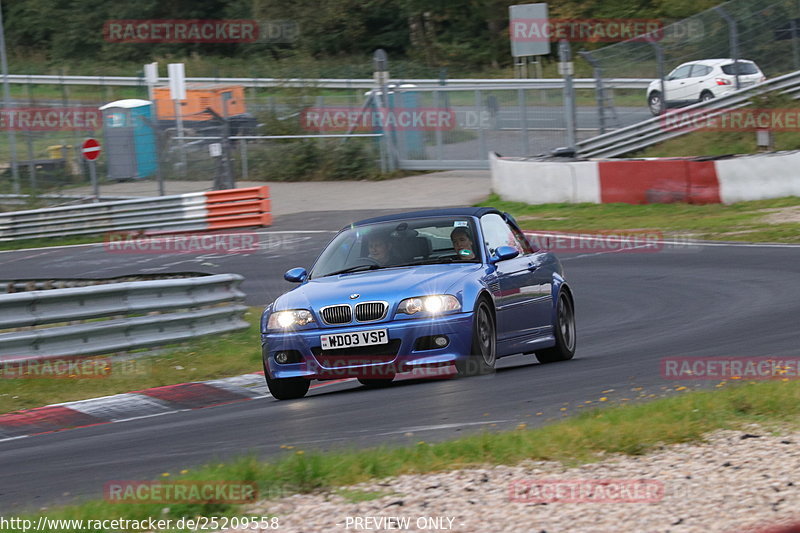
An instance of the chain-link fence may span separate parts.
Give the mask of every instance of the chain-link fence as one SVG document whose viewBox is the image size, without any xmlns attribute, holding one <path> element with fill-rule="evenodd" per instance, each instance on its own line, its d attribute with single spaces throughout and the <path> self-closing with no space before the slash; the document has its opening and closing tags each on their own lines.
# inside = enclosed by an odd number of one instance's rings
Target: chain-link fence
<svg viewBox="0 0 800 533">
<path fill-rule="evenodd" d="M 751 0 L 732 0 L 715 7 L 664 27 L 662 32 L 649 41 L 642 39 L 629 40 L 604 47 L 584 55 L 596 68 L 595 73 L 609 79 L 622 77 L 659 79 L 661 74 L 667 75 L 680 64 L 691 61 L 724 58 L 754 61 L 768 78 L 800 69 L 800 2 L 796 0 L 785 0 L 758 2 Z M 608 121 L 612 127 L 625 125 L 648 117 L 646 90 L 630 91 L 609 90 L 606 95 L 606 101 L 601 104 L 606 110 Z M 686 98 L 700 99 L 693 94 Z M 664 61 L 659 65 L 660 55 Z"/>
<path fill-rule="evenodd" d="M 87 164 L 80 154 L 80 145 L 89 137 L 102 137 L 103 131 L 102 114 L 98 109 L 103 103 L 122 98 L 147 98 L 147 91 L 144 85 L 127 87 L 110 84 L 79 86 L 65 84 L 38 84 L 32 82 L 11 84 L 9 105 L 3 109 L 0 121 L 3 131 L 0 135 L 0 193 L 37 193 L 57 189 L 67 189 L 88 183 L 89 175 Z M 102 176 L 106 171 L 105 158 L 98 160 L 98 170 Z M 15 158 L 17 166 L 16 171 L 11 166 Z"/>
<path fill-rule="evenodd" d="M 567 143 L 562 88 L 557 85 L 548 88 L 500 87 L 485 84 L 428 86 L 396 85 L 388 87 L 385 98 L 378 89 L 254 88 L 221 81 L 187 84 L 187 99 L 176 107 L 167 87 L 95 85 L 89 86 L 14 84 L 14 104 L 3 113 L 7 125 L 12 123 L 19 175 L 15 184 L 7 163 L 0 193 L 60 193 L 73 196 L 90 195 L 89 171 L 79 149 L 86 137 L 97 137 L 104 145 L 97 167 L 102 195 L 160 194 L 162 179 L 167 193 L 178 192 L 169 185 L 174 181 L 203 181 L 204 187 L 224 188 L 243 181 L 271 181 L 333 179 L 367 179 L 396 169 L 419 170 L 488 168 L 488 154 L 491 150 L 510 157 L 546 153 Z M 577 90 L 578 115 L 588 115 L 578 132 L 579 139 L 598 134 L 594 89 Z M 0 136 L 0 152 L 10 162 L 10 136 Z M 138 182 L 137 187 L 108 189 L 105 185 L 120 182 Z M 148 108 L 143 118 L 136 114 L 140 105 Z"/>
</svg>

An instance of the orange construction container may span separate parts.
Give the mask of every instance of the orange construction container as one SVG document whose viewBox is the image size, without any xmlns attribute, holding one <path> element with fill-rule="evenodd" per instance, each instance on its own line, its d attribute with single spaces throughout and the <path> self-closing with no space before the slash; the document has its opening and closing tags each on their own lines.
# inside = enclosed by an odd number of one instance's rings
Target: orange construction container
<svg viewBox="0 0 800 533">
<path fill-rule="evenodd" d="M 208 107 L 221 116 L 223 116 L 223 98 L 227 95 L 227 116 L 240 115 L 246 113 L 244 86 L 212 83 L 195 83 L 186 83 L 186 99 L 182 103 L 181 109 L 184 121 L 209 121 L 213 116 L 204 112 Z M 175 120 L 175 109 L 168 86 L 154 88 L 153 92 L 154 96 L 157 120 Z"/>
</svg>

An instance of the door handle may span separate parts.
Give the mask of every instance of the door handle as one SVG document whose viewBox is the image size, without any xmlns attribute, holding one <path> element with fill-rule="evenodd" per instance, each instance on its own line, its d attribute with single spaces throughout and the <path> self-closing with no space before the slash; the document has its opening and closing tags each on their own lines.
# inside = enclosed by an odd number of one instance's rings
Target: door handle
<svg viewBox="0 0 800 533">
<path fill-rule="evenodd" d="M 528 268 L 528 270 L 533 271 L 534 271 L 540 267 L 542 265 L 539 263 L 529 263 Z"/>
</svg>

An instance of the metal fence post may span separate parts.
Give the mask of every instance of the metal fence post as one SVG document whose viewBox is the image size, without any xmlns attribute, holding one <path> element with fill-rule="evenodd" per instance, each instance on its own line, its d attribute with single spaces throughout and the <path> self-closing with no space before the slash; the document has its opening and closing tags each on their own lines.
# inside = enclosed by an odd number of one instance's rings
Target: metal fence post
<svg viewBox="0 0 800 533">
<path fill-rule="evenodd" d="M 7 109 L 12 105 L 9 86 L 7 57 L 5 44 L 4 25 L 2 14 L 2 9 L 0 9 L 0 68 L 2 69 L 3 85 L 3 107 Z M 17 160 L 16 141 L 16 136 L 13 128 L 8 128 L 7 132 L 9 145 L 11 170 L 14 194 L 20 194 L 20 180 Z"/>
<path fill-rule="evenodd" d="M 442 132 L 441 128 L 436 128 L 435 131 L 436 155 L 436 160 L 443 160 L 443 139 Z M 440 91 L 436 90 L 434 93 L 434 109 L 440 110 Z"/>
<path fill-rule="evenodd" d="M 593 70 L 593 74 L 595 81 L 595 91 L 599 125 L 599 130 L 600 134 L 604 134 L 606 132 L 605 109 L 605 105 L 606 97 L 604 89 L 602 69 L 598 61 L 595 60 L 588 51 L 580 51 L 579 55 L 585 59 L 589 63 Z"/>
<path fill-rule="evenodd" d="M 666 105 L 667 99 L 665 81 L 665 74 L 663 48 L 658 43 L 653 40 L 648 40 L 649 44 L 654 48 L 656 57 L 658 76 L 659 81 L 660 79 L 661 101 L 661 111 L 665 113 L 667 108 Z"/>
<path fill-rule="evenodd" d="M 576 109 L 575 96 L 572 77 L 573 73 L 573 66 L 572 62 L 571 49 L 568 41 L 562 39 L 559 43 L 559 47 L 560 69 L 565 81 L 564 94 L 564 106 L 567 140 L 568 146 L 573 149 L 576 145 Z"/>
<path fill-rule="evenodd" d="M 480 117 L 483 115 L 482 94 L 480 90 L 475 90 L 475 103 L 478 110 L 478 125 L 479 143 L 481 151 L 481 159 L 488 159 L 488 152 L 483 122 Z"/>
<path fill-rule="evenodd" d="M 729 31 L 729 45 L 731 56 L 734 61 L 735 81 L 735 86 L 738 91 L 740 88 L 739 71 L 738 64 L 739 57 L 738 40 L 738 30 L 736 20 L 726 11 L 720 6 L 715 6 L 713 9 L 725 20 L 728 25 Z"/>
<path fill-rule="evenodd" d="M 247 180 L 249 175 L 248 168 L 248 162 L 247 141 L 244 139 L 240 139 L 240 144 L 241 172 L 243 180 Z"/>
<path fill-rule="evenodd" d="M 518 91 L 518 104 L 521 123 L 520 123 L 522 147 L 522 155 L 526 155 L 529 150 L 529 136 L 527 118 L 527 107 L 524 89 L 520 88 Z"/>
</svg>

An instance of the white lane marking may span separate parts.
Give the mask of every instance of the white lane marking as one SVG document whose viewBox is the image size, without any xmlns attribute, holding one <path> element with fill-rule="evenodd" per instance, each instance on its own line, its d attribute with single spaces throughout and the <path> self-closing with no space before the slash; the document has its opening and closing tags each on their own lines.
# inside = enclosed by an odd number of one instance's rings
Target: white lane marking
<svg viewBox="0 0 800 533">
<path fill-rule="evenodd" d="M 426 426 L 417 426 L 410 428 L 405 428 L 377 434 L 372 433 L 372 430 L 366 430 L 348 431 L 349 436 L 337 437 L 329 437 L 322 439 L 293 441 L 289 443 L 295 446 L 300 445 L 312 444 L 336 441 L 351 441 L 354 434 L 359 434 L 371 436 L 382 436 L 396 434 L 402 434 L 417 431 L 430 431 L 440 429 L 445 429 L 469 426 L 483 425 L 496 423 L 514 422 L 511 420 L 489 420 L 491 421 L 471 422 L 446 424 Z"/>
<path fill-rule="evenodd" d="M 512 422 L 511 420 L 489 420 L 489 421 L 454 423 L 434 425 L 424 426 L 416 426 L 394 430 L 387 432 L 375 434 L 378 436 L 390 435 L 402 433 L 411 433 L 425 431 L 432 431 L 442 429 L 459 428 L 457 427 L 471 426 Z"/>
</svg>

